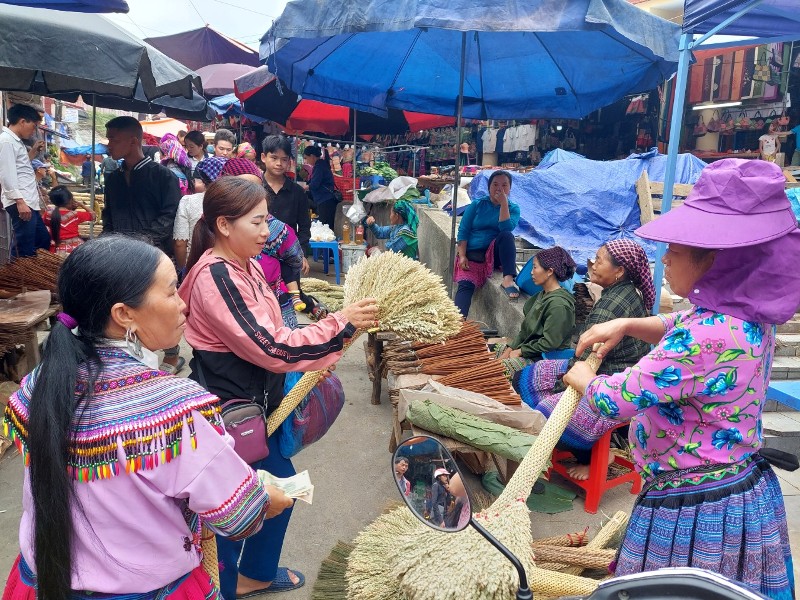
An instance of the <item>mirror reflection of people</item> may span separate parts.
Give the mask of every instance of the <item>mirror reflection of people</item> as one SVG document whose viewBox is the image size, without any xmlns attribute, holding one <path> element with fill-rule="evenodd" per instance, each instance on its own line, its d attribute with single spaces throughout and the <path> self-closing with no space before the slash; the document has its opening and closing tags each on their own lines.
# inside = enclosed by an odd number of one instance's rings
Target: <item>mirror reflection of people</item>
<svg viewBox="0 0 800 600">
<path fill-rule="evenodd" d="M 399 487 L 401 490 L 404 496 L 409 497 L 411 494 L 411 483 L 405 476 L 409 466 L 409 462 L 407 458 L 403 457 L 399 457 L 394 460 L 395 477 Z"/>
<path fill-rule="evenodd" d="M 463 529 L 469 521 L 471 517 L 471 504 L 461 477 L 459 472 L 453 474 L 450 479 L 449 492 L 456 498 L 456 513 L 458 516 L 457 522 L 450 526 L 456 529 Z"/>
<path fill-rule="evenodd" d="M 444 518 L 448 492 L 449 480 L 449 474 L 447 470 L 443 468 L 439 468 L 434 473 L 434 482 L 431 489 L 431 501 L 430 518 L 433 523 L 440 527 L 445 527 L 445 522 Z"/>
<path fill-rule="evenodd" d="M 776 325 L 790 320 L 800 303 L 800 278 L 795 261 L 800 251 L 800 231 L 787 197 L 783 173 L 777 165 L 757 160 L 725 159 L 705 167 L 685 203 L 636 230 L 640 237 L 670 244 L 664 257 L 665 275 L 673 292 L 690 300 L 694 306 L 685 311 L 639 319 L 618 319 L 596 325 L 581 336 L 576 352 L 601 342 L 604 355 L 628 334 L 656 346 L 634 367 L 612 375 L 595 375 L 585 363 L 576 363 L 563 380 L 587 396 L 591 407 L 604 417 L 624 421 L 632 418 L 629 438 L 636 469 L 645 479 L 643 491 L 636 500 L 616 564 L 616 576 L 668 567 L 706 568 L 772 598 L 794 598 L 794 583 L 786 513 L 778 477 L 759 451 L 764 444 L 762 414 L 776 343 Z"/>
<path fill-rule="evenodd" d="M 367 217 L 364 222 L 378 239 L 387 239 L 385 246 L 387 250 L 397 252 L 415 260 L 418 256 L 418 247 L 417 232 L 419 220 L 415 209 L 412 204 L 404 200 L 399 200 L 392 206 L 390 214 L 390 223 L 387 227 L 378 225 L 372 216 Z"/>
</svg>

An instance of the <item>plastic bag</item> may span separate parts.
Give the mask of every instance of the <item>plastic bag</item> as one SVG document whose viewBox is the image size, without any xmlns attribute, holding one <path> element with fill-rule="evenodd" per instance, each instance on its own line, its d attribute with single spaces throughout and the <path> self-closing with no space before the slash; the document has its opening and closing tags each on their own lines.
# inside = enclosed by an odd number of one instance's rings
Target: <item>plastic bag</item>
<svg viewBox="0 0 800 600">
<path fill-rule="evenodd" d="M 346 210 L 345 214 L 348 219 L 354 224 L 359 224 L 367 215 L 367 214 L 362 201 L 356 196 L 354 199 L 353 204 Z"/>
<path fill-rule="evenodd" d="M 310 229 L 311 241 L 319 241 L 324 242 L 335 241 L 336 237 L 334 233 L 327 224 L 325 224 L 317 220 L 314 220 L 311 225 Z"/>
<path fill-rule="evenodd" d="M 344 406 L 345 396 L 341 381 L 333 374 L 324 379 L 304 398 L 287 419 L 283 421 L 277 433 L 280 452 L 286 458 L 290 458 L 306 447 L 321 439 L 333 424 Z M 286 374 L 284 392 L 288 393 L 300 378 L 302 373 L 291 372 Z"/>
</svg>

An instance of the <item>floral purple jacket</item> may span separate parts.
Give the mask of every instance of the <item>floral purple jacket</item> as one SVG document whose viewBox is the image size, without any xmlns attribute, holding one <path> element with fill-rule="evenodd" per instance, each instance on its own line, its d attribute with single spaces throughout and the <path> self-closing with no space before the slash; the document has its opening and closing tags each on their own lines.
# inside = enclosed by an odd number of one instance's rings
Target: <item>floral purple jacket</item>
<svg viewBox="0 0 800 600">
<path fill-rule="evenodd" d="M 631 418 L 629 438 L 634 458 L 642 474 L 648 478 L 665 471 L 710 465 L 735 463 L 744 460 L 762 446 L 762 409 L 769 378 L 775 342 L 775 326 L 750 322 L 704 309 L 698 308 L 660 316 L 665 326 L 665 335 L 657 346 L 634 366 L 618 374 L 593 378 L 586 391 L 591 406 L 601 415 L 623 421 Z"/>
</svg>

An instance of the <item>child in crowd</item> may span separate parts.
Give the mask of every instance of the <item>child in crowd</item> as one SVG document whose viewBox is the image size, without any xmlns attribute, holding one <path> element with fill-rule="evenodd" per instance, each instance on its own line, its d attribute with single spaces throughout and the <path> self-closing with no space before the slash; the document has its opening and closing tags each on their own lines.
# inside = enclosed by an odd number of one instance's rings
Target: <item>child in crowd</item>
<svg viewBox="0 0 800 600">
<path fill-rule="evenodd" d="M 50 231 L 52 240 L 51 251 L 55 253 L 64 255 L 69 254 L 83 242 L 79 235 L 78 227 L 81 222 L 93 222 L 96 217 L 94 212 L 90 211 L 86 206 L 76 201 L 68 188 L 60 184 L 49 191 L 48 197 L 54 208 L 44 213 L 44 222 Z M 83 211 L 77 209 L 82 207 Z"/>
</svg>

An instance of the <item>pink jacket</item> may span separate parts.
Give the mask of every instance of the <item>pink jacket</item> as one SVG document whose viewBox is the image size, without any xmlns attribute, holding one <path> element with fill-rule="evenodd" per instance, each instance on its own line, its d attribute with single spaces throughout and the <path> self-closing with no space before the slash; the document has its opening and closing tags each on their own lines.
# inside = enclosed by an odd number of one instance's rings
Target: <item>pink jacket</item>
<svg viewBox="0 0 800 600">
<path fill-rule="evenodd" d="M 284 326 L 279 304 L 263 275 L 262 269 L 254 260 L 250 260 L 247 271 L 237 264 L 212 255 L 209 249 L 191 270 L 182 284 L 179 293 L 186 304 L 187 324 L 185 339 L 196 350 L 215 352 L 231 352 L 242 359 L 274 373 L 323 369 L 333 364 L 340 358 L 345 338 L 352 336 L 355 330 L 341 313 L 334 313 L 314 325 L 294 330 Z"/>
</svg>

